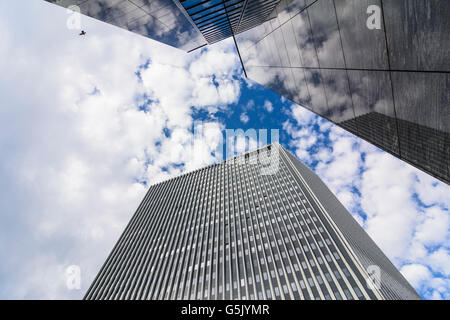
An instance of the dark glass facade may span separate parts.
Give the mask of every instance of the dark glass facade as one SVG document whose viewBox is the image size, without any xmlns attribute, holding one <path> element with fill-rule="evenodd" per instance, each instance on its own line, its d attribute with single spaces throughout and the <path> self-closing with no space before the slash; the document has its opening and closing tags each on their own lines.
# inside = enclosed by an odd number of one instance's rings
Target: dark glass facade
<svg viewBox="0 0 450 320">
<path fill-rule="evenodd" d="M 282 0 L 267 21 L 257 27 L 236 35 L 236 41 L 248 77 L 255 81 L 355 134 L 447 183 L 450 183 L 450 36 L 450 1 L 430 0 Z M 380 10 L 380 29 L 369 29 L 366 22 L 372 16 L 366 12 L 370 5 L 376 5 Z M 372 123 L 373 115 L 377 115 L 376 123 Z"/>
<path fill-rule="evenodd" d="M 390 141 L 393 137 L 388 134 L 397 124 L 400 140 L 410 142 L 401 148 L 405 160 L 413 165 L 422 166 L 429 172 L 437 176 L 446 174 L 450 169 L 450 162 L 447 155 L 449 146 L 450 134 L 415 123 L 399 119 L 396 122 L 396 119 L 377 112 L 371 112 L 358 117 L 342 122 L 340 126 L 356 134 L 355 129 L 355 122 L 360 123 L 358 135 L 363 138 L 384 149 L 389 151 Z M 440 152 L 447 149 L 446 153 Z"/>
<path fill-rule="evenodd" d="M 187 51 L 233 36 L 246 74 L 251 79 L 344 128 L 390 153 L 445 182 L 450 184 L 450 36 L 450 1 L 432 0 L 199 0 L 46 0 L 66 7 L 77 4 L 84 14 Z M 366 22 L 379 14 L 379 29 L 369 28 Z M 374 113 L 385 117 L 376 118 L 386 123 L 373 125 L 368 120 Z M 416 125 L 416 130 L 411 135 L 405 123 Z"/>
<path fill-rule="evenodd" d="M 317 176 L 279 144 L 274 144 L 160 183 L 151 187 L 86 294 L 85 299 L 318 299 L 420 299 L 415 291 Z M 370 277 L 368 270 L 373 264 L 380 269 L 379 286 L 370 288 L 366 281 Z M 269 162 L 273 171 L 265 171 Z"/>
<path fill-rule="evenodd" d="M 178 1 L 166 0 L 45 0 L 61 6 L 67 8 L 74 5 L 78 6 L 83 14 L 102 21 L 122 28 L 180 49 L 187 51 L 193 50 L 207 44 L 203 36 L 191 21 L 189 17 L 184 10 L 180 10 Z"/>
<path fill-rule="evenodd" d="M 202 33 L 209 44 L 214 43 L 257 26 L 266 21 L 274 11 L 276 6 L 281 0 L 212 0 L 208 1 L 200 0 L 181 0 L 180 2 L 195 24 Z"/>
</svg>

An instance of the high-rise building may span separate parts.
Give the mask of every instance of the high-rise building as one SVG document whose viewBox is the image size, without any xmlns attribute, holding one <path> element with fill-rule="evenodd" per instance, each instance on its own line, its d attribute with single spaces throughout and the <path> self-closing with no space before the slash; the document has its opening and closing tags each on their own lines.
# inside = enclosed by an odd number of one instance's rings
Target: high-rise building
<svg viewBox="0 0 450 320">
<path fill-rule="evenodd" d="M 202 34 L 192 22 L 184 10 L 180 10 L 181 6 L 178 1 L 168 0 L 45 0 L 45 1 L 59 5 L 65 8 L 69 8 L 73 10 L 78 10 L 83 14 L 96 19 L 116 26 L 169 45 L 187 51 L 192 51 L 207 44 Z"/>
<path fill-rule="evenodd" d="M 84 299 L 420 299 L 417 293 L 326 186 L 314 173 L 280 145 L 276 143 L 151 186 L 145 197 L 87 292 Z"/>
<path fill-rule="evenodd" d="M 450 184 L 450 60 L 448 56 L 450 49 L 450 1 L 428 0 L 290 0 L 282 0 L 278 5 L 269 20 L 252 29 L 236 35 L 236 42 L 248 77 L 388 152 L 445 182 Z M 372 120 L 385 122 L 376 126 Z M 413 126 L 418 130 L 409 131 Z M 376 120 L 371 115 L 379 115 Z"/>
<path fill-rule="evenodd" d="M 369 112 L 356 118 L 341 122 L 340 126 L 354 133 L 378 146 L 386 151 L 390 152 L 388 146 L 392 144 L 393 137 L 389 134 L 397 125 L 400 140 L 409 141 L 403 148 L 404 160 L 414 165 L 424 166 L 428 172 L 440 177 L 450 171 L 450 162 L 448 157 L 441 151 L 449 148 L 450 134 L 415 123 L 390 117 L 378 112 Z M 355 122 L 359 124 L 357 133 Z"/>
<path fill-rule="evenodd" d="M 184 50 L 189 51 L 233 36 L 246 76 L 272 90 L 441 180 L 450 184 L 450 55 L 450 1 L 432 0 L 219 0 L 45 0 L 63 6 L 78 5 L 82 13 Z M 387 122 L 376 128 L 366 121 L 376 112 Z M 404 122 L 422 129 L 411 135 L 401 127 Z M 440 142 L 424 148 L 414 147 L 430 140 Z"/>
</svg>

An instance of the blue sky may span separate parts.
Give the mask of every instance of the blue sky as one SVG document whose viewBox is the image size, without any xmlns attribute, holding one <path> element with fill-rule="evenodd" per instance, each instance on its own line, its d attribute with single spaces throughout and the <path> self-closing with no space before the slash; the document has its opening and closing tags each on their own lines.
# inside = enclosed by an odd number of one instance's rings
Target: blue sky
<svg viewBox="0 0 450 320">
<path fill-rule="evenodd" d="M 88 36 L 79 38 L 77 30 L 66 29 L 67 12 L 63 9 L 38 0 L 25 3 L 9 0 L 0 3 L 0 59 L 6 63 L 0 64 L 0 127 L 2 131 L 0 138 L 0 262 L 0 298 L 43 298 L 78 299 L 82 296 L 136 208 L 149 185 L 214 161 L 211 153 L 224 129 L 279 129 L 281 143 L 317 173 L 425 299 L 448 299 L 450 295 L 449 220 L 450 188 L 444 184 L 363 141 L 253 82 L 244 78 L 231 40 L 189 54 L 89 18 L 81 20 Z M 79 265 L 82 272 L 82 290 L 67 290 L 65 269 L 71 265 Z M 208 133 L 198 152 L 192 152 L 193 124 L 201 119 Z"/>
</svg>

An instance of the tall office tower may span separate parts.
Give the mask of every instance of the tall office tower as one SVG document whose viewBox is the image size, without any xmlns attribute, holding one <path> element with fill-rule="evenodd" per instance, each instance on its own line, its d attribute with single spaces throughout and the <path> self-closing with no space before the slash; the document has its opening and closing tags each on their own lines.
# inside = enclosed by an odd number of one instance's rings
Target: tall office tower
<svg viewBox="0 0 450 320">
<path fill-rule="evenodd" d="M 193 50 L 233 36 L 246 75 L 253 80 L 336 124 L 446 183 L 450 184 L 450 36 L 450 1 L 434 0 L 218 0 L 45 0 L 63 6 L 78 5 L 82 13 L 187 51 Z M 385 122 L 376 128 L 369 119 L 376 112 Z M 417 130 L 411 133 L 407 124 L 414 125 Z"/>
<path fill-rule="evenodd" d="M 417 293 L 319 178 L 278 143 L 268 146 L 157 184 L 151 187 L 86 294 L 85 299 L 420 299 Z"/>
<path fill-rule="evenodd" d="M 202 34 L 192 22 L 184 10 L 180 10 L 181 6 L 178 1 L 168 0 L 44 0 L 66 8 L 70 8 L 80 10 L 80 13 L 155 40 L 186 51 L 194 50 L 207 44 Z"/>
<path fill-rule="evenodd" d="M 269 20 L 252 29 L 236 35 L 236 42 L 248 77 L 403 160 L 445 182 L 450 184 L 450 35 L 450 1 L 427 0 L 283 0 L 278 5 Z"/>
</svg>

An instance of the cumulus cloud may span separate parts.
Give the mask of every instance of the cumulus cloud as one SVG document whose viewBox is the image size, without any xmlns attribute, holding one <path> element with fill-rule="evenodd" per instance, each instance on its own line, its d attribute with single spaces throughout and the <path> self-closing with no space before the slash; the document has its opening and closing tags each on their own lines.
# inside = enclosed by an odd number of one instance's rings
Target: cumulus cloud
<svg viewBox="0 0 450 320">
<path fill-rule="evenodd" d="M 315 114 L 309 111 L 305 108 L 297 105 L 293 105 L 291 109 L 292 116 L 295 120 L 298 125 L 306 125 L 310 123 L 315 120 Z"/>
<path fill-rule="evenodd" d="M 445 242 L 447 235 L 449 223 L 449 215 L 447 211 L 445 211 L 438 207 L 435 206 L 428 209 L 426 209 L 424 215 L 423 213 L 422 221 L 417 227 L 415 236 L 417 240 L 421 242 L 425 245 L 430 246 Z"/>
<path fill-rule="evenodd" d="M 408 264 L 410 265 L 405 265 L 401 270 L 402 274 L 408 279 L 411 285 L 417 288 L 420 288 L 432 275 L 428 268 L 426 266 L 418 264 Z"/>
<path fill-rule="evenodd" d="M 223 123 L 213 121 L 195 122 L 193 112 L 201 111 L 211 115 L 238 101 L 242 81 L 249 89 L 256 85 L 250 80 L 241 78 L 240 65 L 231 42 L 220 43 L 192 54 L 181 51 L 88 18 L 83 18 L 88 37 L 78 37 L 78 33 L 65 28 L 66 11 L 40 0 L 26 5 L 11 2 L 0 4 L 0 59 L 7 62 L 0 65 L 0 100 L 1 153 L 0 172 L 1 195 L 0 252 L 0 298 L 80 298 L 101 266 L 150 184 L 166 179 L 217 160 L 217 148 L 222 142 Z M 448 186 L 349 134 L 300 106 L 292 105 L 282 126 L 290 141 L 290 147 L 300 159 L 314 169 L 424 298 L 450 299 L 448 226 L 450 201 Z M 65 285 L 65 269 L 72 264 L 80 265 L 82 272 L 82 291 L 68 291 Z M 256 141 L 239 138 L 235 143 L 237 152 L 247 150 L 246 145 L 256 145 Z M 242 107 L 241 121 L 249 122 L 247 111 L 255 107 L 251 100 L 248 105 Z M 274 105 L 266 100 L 262 109 L 271 113 Z M 314 97 L 323 98 L 318 92 Z"/>
</svg>

